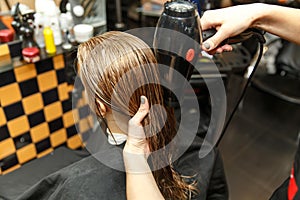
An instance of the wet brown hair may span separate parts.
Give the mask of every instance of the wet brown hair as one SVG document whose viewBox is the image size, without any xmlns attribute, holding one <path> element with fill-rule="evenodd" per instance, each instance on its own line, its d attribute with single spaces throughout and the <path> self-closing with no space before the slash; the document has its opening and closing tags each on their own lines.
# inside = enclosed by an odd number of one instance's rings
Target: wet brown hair
<svg viewBox="0 0 300 200">
<path fill-rule="evenodd" d="M 174 111 L 170 108 L 166 107 L 163 102 L 163 93 L 162 88 L 159 83 L 159 77 L 156 58 L 150 48 L 143 41 L 132 35 L 122 32 L 111 31 L 92 38 L 79 46 L 77 55 L 79 72 L 87 93 L 91 108 L 100 117 L 102 117 L 97 106 L 96 101 L 101 101 L 110 108 L 119 112 L 127 114 L 132 117 L 138 110 L 140 103 L 140 96 L 143 95 L 148 98 L 150 106 L 155 105 L 161 105 L 161 108 L 149 113 L 142 123 L 148 127 L 145 132 L 151 153 L 160 150 L 164 150 L 166 145 L 173 139 L 176 134 Z M 177 172 L 173 169 L 171 161 L 172 151 L 163 151 L 164 153 L 160 156 L 151 156 L 153 168 L 163 163 L 167 162 L 167 166 L 154 171 L 153 174 L 160 190 L 166 199 L 188 199 L 190 194 L 195 192 L 196 190 L 193 184 L 187 184 Z M 117 85 L 118 90 L 115 89 Z"/>
</svg>

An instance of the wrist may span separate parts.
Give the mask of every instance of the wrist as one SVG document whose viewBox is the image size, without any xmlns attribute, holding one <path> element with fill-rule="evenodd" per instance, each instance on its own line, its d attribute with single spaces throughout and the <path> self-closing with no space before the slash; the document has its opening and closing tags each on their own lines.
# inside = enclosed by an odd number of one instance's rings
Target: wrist
<svg viewBox="0 0 300 200">
<path fill-rule="evenodd" d="M 124 147 L 123 152 L 123 153 L 125 152 L 134 154 L 145 155 L 146 159 L 147 158 L 149 154 L 149 150 L 147 141 L 145 140 L 136 139 L 132 138 L 128 138 Z"/>
<path fill-rule="evenodd" d="M 133 144 L 126 142 L 126 143 L 123 149 L 123 156 L 126 156 L 128 154 L 145 155 L 146 155 L 146 152 L 144 148 L 139 146 L 137 146 L 134 144 Z"/>
<path fill-rule="evenodd" d="M 266 24 L 268 15 L 269 15 L 272 10 L 272 5 L 270 5 L 262 3 L 256 3 L 252 4 L 253 8 L 254 9 L 252 9 L 255 14 L 253 15 L 252 22 L 250 27 L 253 28 L 263 29 L 263 31 Z"/>
<path fill-rule="evenodd" d="M 136 174 L 151 173 L 151 170 L 149 166 L 147 160 L 147 156 L 146 158 L 145 154 L 140 154 L 134 153 L 127 151 L 124 150 L 123 153 L 123 157 L 125 169 L 126 173 Z"/>
</svg>

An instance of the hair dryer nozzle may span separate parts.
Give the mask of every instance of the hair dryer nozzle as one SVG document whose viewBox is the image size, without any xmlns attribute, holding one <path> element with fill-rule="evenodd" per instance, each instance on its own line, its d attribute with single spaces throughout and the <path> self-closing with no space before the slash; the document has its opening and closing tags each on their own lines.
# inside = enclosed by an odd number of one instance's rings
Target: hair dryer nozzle
<svg viewBox="0 0 300 200">
<path fill-rule="evenodd" d="M 174 107 L 178 106 L 184 95 L 184 90 L 186 86 L 179 77 L 180 76 L 187 80 L 186 83 L 190 78 L 193 71 L 193 63 L 196 63 L 200 49 L 200 39 L 199 20 L 199 16 L 195 5 L 188 1 L 177 0 L 165 3 L 163 12 L 158 21 L 154 37 L 154 50 L 158 63 L 163 65 L 169 67 L 169 70 L 164 70 L 160 71 L 161 83 L 166 86 L 164 92 L 164 96 L 167 105 Z M 180 73 L 174 73 L 175 70 Z M 177 96 L 174 96 L 176 92 Z"/>
</svg>

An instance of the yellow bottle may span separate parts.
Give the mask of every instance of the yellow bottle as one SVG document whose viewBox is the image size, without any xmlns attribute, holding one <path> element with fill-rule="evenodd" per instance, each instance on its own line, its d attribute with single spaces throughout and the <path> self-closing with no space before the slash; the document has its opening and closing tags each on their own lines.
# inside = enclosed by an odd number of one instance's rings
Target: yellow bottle
<svg viewBox="0 0 300 200">
<path fill-rule="evenodd" d="M 56 48 L 54 40 L 53 32 L 51 28 L 48 26 L 46 26 L 43 31 L 44 38 L 45 44 L 45 48 L 47 53 L 50 54 L 55 54 L 56 52 Z"/>
</svg>

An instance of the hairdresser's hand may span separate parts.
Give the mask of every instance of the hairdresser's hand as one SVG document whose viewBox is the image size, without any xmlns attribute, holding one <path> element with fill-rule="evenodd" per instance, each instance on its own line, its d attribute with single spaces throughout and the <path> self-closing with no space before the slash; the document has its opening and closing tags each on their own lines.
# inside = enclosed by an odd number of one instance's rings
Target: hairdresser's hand
<svg viewBox="0 0 300 200">
<path fill-rule="evenodd" d="M 218 53 L 225 51 L 231 51 L 233 47 L 229 45 L 219 46 L 221 42 L 228 38 L 239 34 L 248 28 L 252 26 L 255 20 L 255 16 L 261 9 L 259 4 L 250 4 L 248 5 L 242 5 L 236 6 L 220 9 L 215 10 L 211 10 L 204 12 L 204 14 L 201 18 L 201 27 L 203 31 L 209 29 L 214 28 L 218 31 L 214 36 L 205 41 L 202 46 L 202 49 L 206 51 L 211 54 Z"/>
<path fill-rule="evenodd" d="M 147 158 L 150 153 L 148 144 L 146 140 L 144 129 L 141 122 L 148 115 L 149 109 L 149 104 L 147 99 L 145 96 L 141 96 L 141 102 L 140 107 L 136 114 L 132 118 L 129 122 L 128 133 L 128 138 L 123 151 L 123 155 L 124 163 L 126 174 L 126 199 L 131 200 L 141 199 L 146 200 L 163 200 L 164 198 L 160 191 L 158 186 L 153 175 L 150 167 L 147 161 Z"/>
<path fill-rule="evenodd" d="M 141 96 L 141 103 L 139 109 L 135 115 L 129 120 L 128 131 L 128 136 L 123 152 L 126 153 L 139 154 L 144 155 L 146 159 L 148 157 L 150 153 L 148 143 L 147 143 L 145 134 L 144 129 L 141 123 L 146 116 L 148 115 L 149 109 L 149 104 L 147 99 L 145 96 Z"/>
</svg>

